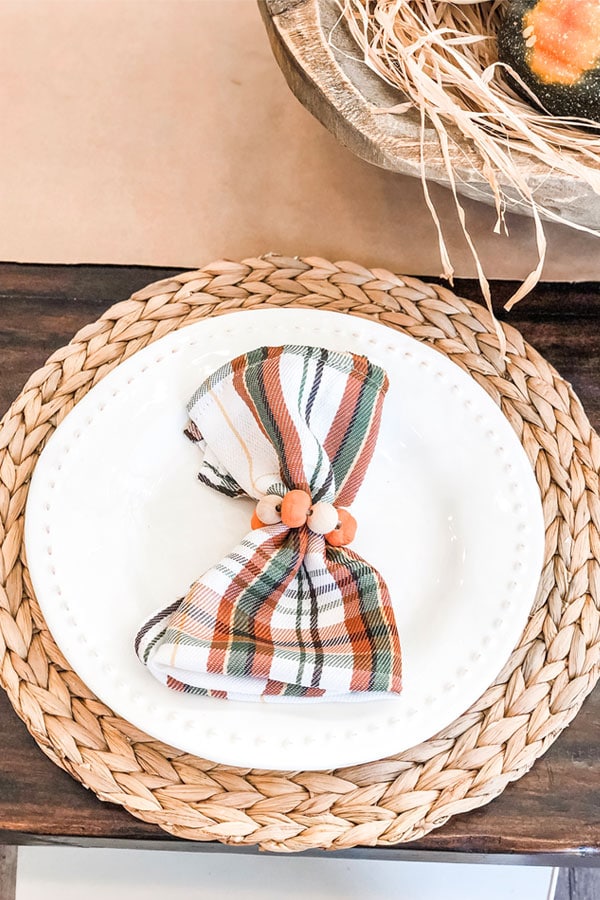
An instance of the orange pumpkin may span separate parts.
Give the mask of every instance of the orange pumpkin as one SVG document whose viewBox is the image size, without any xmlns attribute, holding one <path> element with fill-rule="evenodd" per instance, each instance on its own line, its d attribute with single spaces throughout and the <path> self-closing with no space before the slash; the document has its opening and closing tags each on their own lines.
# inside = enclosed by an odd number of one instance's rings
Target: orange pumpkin
<svg viewBox="0 0 600 900">
<path fill-rule="evenodd" d="M 600 122 L 600 0 L 513 0 L 498 34 L 499 58 L 513 69 L 530 89 L 546 111 L 559 116 L 574 116 Z M 532 99 L 514 78 L 513 85 L 527 99 Z"/>
</svg>

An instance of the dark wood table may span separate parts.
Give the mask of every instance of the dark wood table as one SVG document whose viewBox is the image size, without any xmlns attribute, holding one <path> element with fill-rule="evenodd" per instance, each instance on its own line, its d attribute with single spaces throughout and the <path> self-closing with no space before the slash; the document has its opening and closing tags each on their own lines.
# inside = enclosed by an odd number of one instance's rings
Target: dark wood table
<svg viewBox="0 0 600 900">
<path fill-rule="evenodd" d="M 420 860 L 525 863 L 568 867 L 600 864 L 600 689 L 595 689 L 576 719 L 532 770 L 488 806 L 455 818 L 420 840 L 393 849 L 359 848 L 343 855 Z M 39 750 L 0 689 L 0 845 L 49 844 L 223 851 L 228 853 L 253 852 L 211 843 L 189 843 L 172 838 L 156 827 L 134 819 L 122 809 L 100 801 L 54 765 Z M 174 270 L 131 267 L 0 265 L 0 414 L 5 411 L 31 372 L 40 367 L 51 352 L 68 341 L 78 328 L 96 318 L 111 304 L 152 281 L 173 274 Z M 595 428 L 600 427 L 600 302 L 598 284 L 555 285 L 545 284 L 506 317 L 573 384 Z M 455 287 L 458 294 L 478 299 L 478 286 L 472 281 L 459 281 Z M 514 286 L 507 282 L 494 283 L 499 308 Z"/>
</svg>

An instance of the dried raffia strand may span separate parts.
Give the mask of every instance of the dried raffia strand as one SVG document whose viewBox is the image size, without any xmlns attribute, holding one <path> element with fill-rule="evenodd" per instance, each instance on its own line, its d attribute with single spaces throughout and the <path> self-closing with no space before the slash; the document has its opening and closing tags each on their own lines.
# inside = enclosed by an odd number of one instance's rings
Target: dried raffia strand
<svg viewBox="0 0 600 900">
<path fill-rule="evenodd" d="M 600 655 L 600 504 L 598 488 L 600 444 L 570 386 L 509 326 L 502 326 L 507 356 L 499 353 L 499 340 L 489 313 L 480 305 L 458 298 L 449 289 L 346 262 L 266 256 L 237 263 L 224 260 L 148 287 L 108 310 L 99 320 L 85 327 L 31 378 L 0 424 L 0 679 L 14 707 L 46 754 L 104 800 L 122 805 L 134 815 L 182 838 L 247 845 L 280 851 L 392 844 L 419 838 L 454 815 L 480 806 L 497 796 L 509 782 L 523 775 L 572 719 L 598 678 Z M 329 772 L 285 772 L 238 769 L 197 758 L 151 739 L 99 702 L 67 665 L 46 626 L 31 589 L 23 545 L 23 517 L 29 479 L 39 453 L 58 422 L 100 378 L 136 350 L 174 330 L 201 319 L 242 309 L 292 306 L 340 311 L 376 320 L 433 346 L 474 376 L 504 412 L 519 437 L 536 473 L 544 505 L 546 545 L 543 573 L 531 616 L 519 643 L 496 680 L 466 713 L 429 741 L 389 759 Z"/>
<path fill-rule="evenodd" d="M 491 186 L 498 218 L 496 231 L 506 230 L 504 212 L 506 198 L 503 186 L 507 184 L 533 217 L 539 261 L 506 305 L 509 309 L 533 288 L 540 278 L 546 253 L 546 239 L 540 213 L 553 221 L 599 236 L 599 231 L 569 221 L 568 217 L 540 205 L 527 179 L 522 155 L 543 163 L 549 173 L 560 172 L 583 181 L 600 194 L 600 137 L 597 132 L 586 130 L 582 121 L 545 115 L 518 96 L 507 80 L 507 67 L 498 62 L 495 36 L 506 0 L 482 2 L 438 2 L 434 0 L 336 0 L 367 66 L 406 98 L 396 109 L 382 111 L 403 113 L 410 105 L 420 112 L 421 169 L 426 201 L 437 228 L 444 274 L 451 279 L 453 271 L 442 228 L 427 189 L 423 154 L 426 128 L 435 130 L 462 230 L 475 263 L 484 298 L 491 310 L 488 284 L 457 192 L 449 148 L 459 149 L 451 131 L 460 133 L 465 156 L 469 155 Z M 335 45 L 335 28 L 328 39 Z"/>
</svg>

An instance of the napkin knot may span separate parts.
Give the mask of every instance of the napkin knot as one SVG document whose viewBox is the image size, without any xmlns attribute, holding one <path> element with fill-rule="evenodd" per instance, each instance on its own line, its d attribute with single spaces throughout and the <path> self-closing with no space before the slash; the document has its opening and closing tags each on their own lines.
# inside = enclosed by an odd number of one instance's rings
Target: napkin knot
<svg viewBox="0 0 600 900">
<path fill-rule="evenodd" d="M 311 532 L 324 536 L 328 544 L 339 547 L 349 545 L 354 539 L 357 528 L 357 521 L 348 510 L 323 501 L 313 503 L 311 495 L 304 490 L 294 489 L 282 495 L 268 494 L 259 500 L 251 521 L 251 528 L 258 529 L 281 523 L 289 528 L 307 527 Z"/>
</svg>

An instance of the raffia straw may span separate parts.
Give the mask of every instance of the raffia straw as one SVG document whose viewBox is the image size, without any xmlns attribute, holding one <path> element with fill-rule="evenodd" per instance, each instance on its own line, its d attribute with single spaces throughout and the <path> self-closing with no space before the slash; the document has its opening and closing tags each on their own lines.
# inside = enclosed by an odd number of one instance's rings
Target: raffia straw
<svg viewBox="0 0 600 900">
<path fill-rule="evenodd" d="M 491 311 L 490 289 L 459 197 L 450 154 L 451 146 L 458 147 L 452 133 L 458 130 L 465 140 L 464 152 L 473 151 L 480 157 L 481 169 L 492 190 L 497 216 L 495 231 L 508 233 L 505 214 L 508 185 L 534 219 L 538 262 L 505 306 L 509 310 L 540 281 L 547 249 L 542 217 L 600 237 L 600 231 L 574 222 L 537 202 L 519 154 L 534 159 L 548 168 L 584 181 L 600 194 L 600 136 L 585 128 L 595 124 L 572 118 L 558 118 L 539 111 L 518 96 L 507 79 L 507 73 L 517 75 L 497 60 L 496 34 L 506 0 L 477 3 L 453 3 L 418 0 L 338 0 L 341 12 L 363 56 L 365 64 L 388 84 L 404 93 L 405 101 L 383 112 L 406 113 L 407 103 L 420 112 L 421 172 L 426 201 L 437 229 L 444 276 L 452 279 L 453 269 L 440 222 L 427 189 L 423 151 L 427 126 L 435 128 L 462 230 L 474 261 L 484 297 Z M 329 42 L 335 44 L 335 28 Z"/>
</svg>

